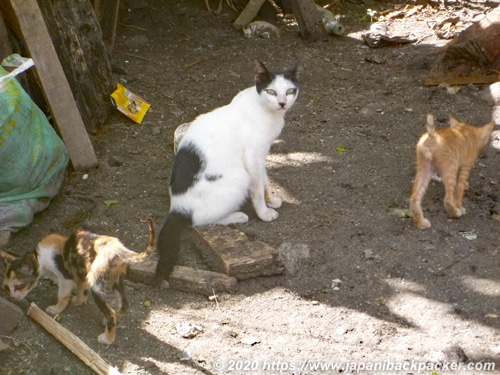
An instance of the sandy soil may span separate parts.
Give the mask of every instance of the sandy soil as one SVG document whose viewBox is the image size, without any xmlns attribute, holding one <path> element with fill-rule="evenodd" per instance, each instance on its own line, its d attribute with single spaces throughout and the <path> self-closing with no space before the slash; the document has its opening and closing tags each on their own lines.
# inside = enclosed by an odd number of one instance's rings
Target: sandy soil
<svg viewBox="0 0 500 375">
<path fill-rule="evenodd" d="M 269 157 L 269 174 L 276 191 L 285 199 L 278 219 L 270 223 L 260 222 L 249 207 L 250 223 L 235 226 L 251 238 L 263 241 L 283 252 L 286 268 L 284 275 L 241 281 L 235 294 L 219 294 L 217 300 L 173 290 L 156 291 L 148 285 L 126 281 L 131 308 L 119 326 L 116 343 L 109 347 L 97 343 L 102 317 L 93 301 L 84 307 L 70 306 L 59 322 L 125 374 L 309 373 L 486 374 L 500 373 L 500 309 L 499 228 L 500 198 L 499 151 L 489 145 L 475 166 L 464 202 L 468 214 L 458 220 L 448 220 L 443 207 L 443 186 L 433 181 L 423 204 L 433 228 L 422 232 L 414 227 L 406 212 L 414 174 L 414 147 L 424 129 L 427 112 L 435 113 L 439 127 L 446 126 L 448 113 L 479 126 L 491 120 L 493 109 L 486 86 L 463 86 L 457 93 L 442 87 L 428 87 L 421 85 L 439 47 L 445 44 L 428 25 L 453 13 L 460 17 L 465 27 L 482 14 L 486 3 L 452 4 L 440 11 L 438 3 L 408 16 L 387 21 L 392 35 L 416 37 L 417 43 L 370 50 L 361 38 L 370 26 L 367 9 L 382 10 L 396 7 L 397 2 L 371 1 L 340 1 L 333 9 L 347 29 L 346 37 L 331 37 L 327 42 L 305 43 L 298 37 L 298 27 L 276 22 L 282 34 L 279 38 L 246 38 L 230 24 L 237 14 L 225 6 L 221 15 L 209 15 L 201 1 L 171 1 L 149 0 L 144 8 L 122 9 L 114 56 L 117 80 L 152 104 L 141 126 L 116 113 L 93 139 L 101 167 L 84 173 L 70 171 L 60 193 L 48 209 L 37 215 L 32 226 L 13 236 L 7 249 L 20 253 L 30 250 L 49 231 L 70 232 L 78 227 L 117 236 L 132 249 L 142 249 L 148 237 L 141 218 L 150 214 L 161 225 L 169 205 L 167 186 L 173 151 L 173 132 L 178 125 L 231 100 L 238 91 L 252 85 L 251 59 L 259 58 L 272 68 L 284 68 L 300 57 L 303 63 L 300 98 L 287 116 L 287 125 Z M 3 354 L 2 374 L 92 374 L 91 370 L 28 317 L 5 339 L 15 350 Z M 28 298 L 44 309 L 56 300 L 56 286 L 45 280 Z M 184 254 L 182 264 L 198 267 L 206 266 L 194 254 Z M 194 338 L 184 338 L 180 333 L 189 323 L 202 329 Z M 336 365 L 344 367 L 313 370 L 315 365 Z M 119 201 L 108 207 L 105 200 Z M 27 300 L 18 304 L 26 310 Z"/>
</svg>

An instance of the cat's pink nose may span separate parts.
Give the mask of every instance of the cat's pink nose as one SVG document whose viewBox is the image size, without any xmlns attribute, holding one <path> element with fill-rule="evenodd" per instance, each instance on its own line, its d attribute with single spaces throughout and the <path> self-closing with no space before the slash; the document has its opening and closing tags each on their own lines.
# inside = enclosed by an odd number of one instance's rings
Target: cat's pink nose
<svg viewBox="0 0 500 375">
<path fill-rule="evenodd" d="M 278 104 L 282 107 L 280 108 L 285 108 L 286 104 L 287 103 L 281 102 Z"/>
</svg>

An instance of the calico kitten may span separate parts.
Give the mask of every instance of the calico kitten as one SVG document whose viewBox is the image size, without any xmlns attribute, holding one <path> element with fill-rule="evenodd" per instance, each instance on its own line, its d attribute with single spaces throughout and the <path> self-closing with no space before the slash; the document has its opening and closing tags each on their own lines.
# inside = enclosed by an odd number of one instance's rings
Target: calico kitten
<svg viewBox="0 0 500 375">
<path fill-rule="evenodd" d="M 416 147 L 417 161 L 417 171 L 412 194 L 410 198 L 410 209 L 415 225 L 420 229 L 428 229 L 432 224 L 423 216 L 421 202 L 432 176 L 435 167 L 440 174 L 445 185 L 445 195 L 444 204 L 450 218 L 458 218 L 467 212 L 462 205 L 463 193 L 467 187 L 470 172 L 479 154 L 488 142 L 494 126 L 494 121 L 478 128 L 459 121 L 450 115 L 450 127 L 435 131 L 433 115 L 427 114 L 427 132 L 420 139 Z"/>
<path fill-rule="evenodd" d="M 172 166 L 169 190 L 170 194 L 170 210 L 165 223 L 159 234 L 158 242 L 159 260 L 155 275 L 155 283 L 159 284 L 170 275 L 178 257 L 181 234 L 187 227 L 213 224 L 228 225 L 234 223 L 246 223 L 249 217 L 239 209 L 249 195 L 258 217 L 265 222 L 277 219 L 278 213 L 273 209 L 281 207 L 282 202 L 280 198 L 271 194 L 265 164 L 266 158 L 275 139 L 279 136 L 284 125 L 284 115 L 295 103 L 299 91 L 297 82 L 299 61 L 282 72 L 270 72 L 260 60 L 254 60 L 253 67 L 255 78 L 255 85 L 238 93 L 229 104 L 197 117 L 190 125 L 179 144 L 177 153 Z"/>
<path fill-rule="evenodd" d="M 128 310 L 128 303 L 125 296 L 123 281 L 128 265 L 142 262 L 151 255 L 155 244 L 155 232 L 153 220 L 148 218 L 149 232 L 149 239 L 147 247 L 141 252 L 137 253 L 126 248 L 117 238 L 79 230 L 67 237 L 59 234 L 50 234 L 46 236 L 39 242 L 35 251 L 26 253 L 23 257 L 0 251 L 0 255 L 8 267 L 3 283 L 12 298 L 19 300 L 27 296 L 29 292 L 33 290 L 41 276 L 56 276 L 58 285 L 58 304 L 47 307 L 47 312 L 52 315 L 56 315 L 62 312 L 68 305 L 74 285 L 76 284 L 76 295 L 73 302 L 78 305 L 84 304 L 87 300 L 90 291 L 97 305 L 104 314 L 106 321 L 105 332 L 98 337 L 99 343 L 111 345 L 114 341 L 116 321 Z M 106 301 L 107 290 L 114 292 L 114 298 L 115 310 Z"/>
</svg>

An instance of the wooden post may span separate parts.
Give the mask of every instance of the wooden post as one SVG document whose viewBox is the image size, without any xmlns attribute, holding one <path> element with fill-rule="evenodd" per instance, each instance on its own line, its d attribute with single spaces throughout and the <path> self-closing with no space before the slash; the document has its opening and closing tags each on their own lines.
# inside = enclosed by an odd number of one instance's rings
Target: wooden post
<svg viewBox="0 0 500 375">
<path fill-rule="evenodd" d="M 107 0 L 103 2 L 107 5 L 103 10 L 110 26 L 102 30 L 95 12 L 88 0 L 37 0 L 50 36 L 75 99 L 79 111 L 88 133 L 94 134 L 99 130 L 111 113 L 115 111 L 108 96 L 115 90 L 116 85 L 112 77 L 110 58 L 112 51 L 108 49 L 114 41 L 115 15 L 118 9 L 118 3 L 115 9 L 110 8 L 117 0 Z M 104 41 L 103 32 L 106 31 L 106 38 L 111 38 Z"/>
<path fill-rule="evenodd" d="M 73 166 L 75 170 L 85 170 L 97 166 L 98 161 L 83 121 L 78 109 L 72 92 L 65 75 L 36 0 L 10 0 L 11 6 L 19 24 L 20 30 L 29 52 L 35 63 L 35 68 L 43 89 L 46 98 L 57 126 L 65 143 Z"/>
<path fill-rule="evenodd" d="M 103 35 L 103 40 L 106 46 L 108 54 L 111 56 L 113 52 L 115 40 L 117 24 L 118 22 L 120 4 L 120 0 L 94 0 L 94 9 L 98 20 L 101 26 L 102 31 Z"/>
<path fill-rule="evenodd" d="M 321 15 L 317 9 L 314 0 L 288 0 L 299 25 L 301 37 L 305 40 L 314 42 L 321 41 L 326 41 L 328 38 L 328 34 L 323 24 Z"/>
</svg>

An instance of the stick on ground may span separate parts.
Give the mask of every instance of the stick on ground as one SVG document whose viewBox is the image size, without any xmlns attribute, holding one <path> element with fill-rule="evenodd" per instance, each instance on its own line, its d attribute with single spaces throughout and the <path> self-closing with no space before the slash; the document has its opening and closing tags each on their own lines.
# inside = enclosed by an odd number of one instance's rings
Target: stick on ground
<svg viewBox="0 0 500 375">
<path fill-rule="evenodd" d="M 28 310 L 27 315 L 33 319 L 67 348 L 77 356 L 96 373 L 100 375 L 122 375 L 119 371 L 111 366 L 95 352 L 76 336 L 54 320 L 34 303 L 31 303 L 30 307 Z"/>
</svg>

